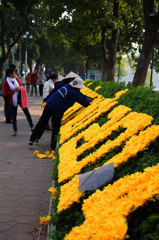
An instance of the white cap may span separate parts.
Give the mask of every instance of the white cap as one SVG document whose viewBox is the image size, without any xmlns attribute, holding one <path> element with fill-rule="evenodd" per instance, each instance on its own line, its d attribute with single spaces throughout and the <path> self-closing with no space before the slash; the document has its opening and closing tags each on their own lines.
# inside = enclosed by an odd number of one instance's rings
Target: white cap
<svg viewBox="0 0 159 240">
<path fill-rule="evenodd" d="M 69 83 L 69 86 L 70 84 L 73 88 L 77 88 L 82 89 L 86 87 L 83 85 L 83 80 L 80 78 L 75 78 L 74 80 Z"/>
</svg>

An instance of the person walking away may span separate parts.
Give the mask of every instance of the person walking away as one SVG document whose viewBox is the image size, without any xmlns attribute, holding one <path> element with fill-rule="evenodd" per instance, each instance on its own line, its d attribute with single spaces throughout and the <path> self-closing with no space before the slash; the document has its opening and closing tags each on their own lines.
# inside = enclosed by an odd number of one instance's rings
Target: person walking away
<svg viewBox="0 0 159 240">
<path fill-rule="evenodd" d="M 32 74 L 31 72 L 31 77 L 30 81 L 31 85 L 31 97 L 33 94 L 33 89 L 34 87 L 36 97 L 37 95 L 37 86 L 38 78 L 39 78 L 37 73 L 37 69 L 36 68 Z"/>
<path fill-rule="evenodd" d="M 43 96 L 43 90 L 44 84 L 46 80 L 46 78 L 43 72 L 40 72 L 38 83 L 39 85 L 39 95 L 42 96 Z"/>
<path fill-rule="evenodd" d="M 12 118 L 13 129 L 14 131 L 13 136 L 17 136 L 17 110 L 18 104 L 19 104 L 23 111 L 26 116 L 26 117 L 31 129 L 32 132 L 33 130 L 33 124 L 32 119 L 30 113 L 28 109 L 27 97 L 26 92 L 19 79 L 17 77 L 16 79 L 15 70 L 11 69 L 7 69 L 6 72 L 6 79 L 4 83 L 4 92 L 7 97 L 8 95 L 9 101 L 9 103 L 11 108 Z"/>
<path fill-rule="evenodd" d="M 80 103 L 81 105 L 85 107 L 89 106 L 93 99 L 85 95 L 80 92 L 80 89 L 84 88 L 83 82 L 81 78 L 75 78 L 73 81 L 68 84 L 65 85 L 56 91 L 56 93 L 51 96 L 47 102 L 42 114 L 34 130 L 31 135 L 29 145 L 33 145 L 33 144 L 37 138 L 40 131 L 47 123 L 51 116 L 52 116 L 53 122 L 53 127 L 51 141 L 51 148 L 53 151 L 56 147 L 57 140 L 56 139 L 56 135 L 58 134 L 61 124 L 61 120 L 65 111 L 72 106 L 76 102 Z"/>
<path fill-rule="evenodd" d="M 26 84 L 26 88 L 27 92 L 30 92 L 30 79 L 31 77 L 29 72 L 25 78 Z"/>
</svg>

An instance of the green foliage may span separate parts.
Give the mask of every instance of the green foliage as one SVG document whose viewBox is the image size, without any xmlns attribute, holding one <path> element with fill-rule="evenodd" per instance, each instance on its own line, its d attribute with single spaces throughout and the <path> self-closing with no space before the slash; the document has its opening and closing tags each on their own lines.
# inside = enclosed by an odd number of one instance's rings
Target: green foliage
<svg viewBox="0 0 159 240">
<path fill-rule="evenodd" d="M 141 86 L 134 88 L 130 87 L 126 87 L 124 83 L 104 82 L 99 81 L 101 80 L 94 81 L 90 80 L 86 80 L 85 85 L 92 83 L 89 87 L 93 90 L 98 86 L 103 86 L 97 92 L 102 95 L 106 98 L 114 98 L 116 92 L 128 88 L 128 91 L 117 100 L 119 105 L 125 105 L 129 107 L 134 111 L 138 112 L 145 113 L 154 117 L 153 124 L 158 124 L 159 120 L 159 111 L 158 104 L 159 94 L 158 92 L 154 92 L 152 88 Z M 128 224 L 129 228 L 127 233 L 132 240 L 138 240 L 142 239 L 146 240 L 150 239 L 157 240 L 158 233 L 159 229 L 158 220 L 158 216 L 154 214 L 157 209 L 158 200 L 147 204 L 133 212 L 128 218 Z M 156 141 L 151 143 L 150 146 L 130 159 L 125 163 L 121 164 L 114 172 L 114 177 L 110 183 L 112 184 L 119 179 L 127 175 L 133 174 L 137 172 L 143 172 L 145 168 L 158 165 L 159 159 L 159 139 L 156 139 Z M 52 239 L 64 239 L 64 235 L 69 232 L 73 225 L 72 220 L 73 218 L 75 222 L 74 226 L 82 224 L 84 220 L 83 214 L 81 210 L 83 200 L 87 198 L 92 195 L 95 191 L 86 191 L 84 196 L 80 200 L 78 204 L 77 203 L 67 210 L 59 214 L 56 211 L 58 202 L 57 198 L 54 204 L 55 216 L 55 220 L 53 223 L 58 228 L 51 233 Z M 94 164 L 90 164 L 82 169 L 81 173 L 89 171 L 93 169 L 101 166 L 110 159 L 121 151 L 124 146 L 124 142 L 120 147 L 116 148 L 109 152 L 103 157 Z M 55 166 L 53 171 L 53 175 L 55 179 L 55 185 L 59 191 L 60 184 L 58 184 L 57 179 L 58 175 L 57 168 L 59 160 L 58 157 L 55 161 Z M 97 149 L 105 142 L 103 141 L 91 149 L 86 151 L 79 157 L 78 162 L 83 158 Z M 116 139 L 125 129 L 120 127 L 119 131 L 115 131 L 104 141 Z M 101 126 L 108 120 L 108 112 L 95 121 Z M 84 143 L 84 139 L 82 139 L 78 142 L 78 146 L 80 146 Z M 100 191 L 109 184 L 108 183 L 100 187 Z M 154 228 L 150 229 L 152 224 Z M 78 217 L 80 219 L 77 221 Z M 70 224 L 63 224 L 68 223 Z"/>
<path fill-rule="evenodd" d="M 159 200 L 154 201 L 156 202 L 150 201 L 146 204 L 146 205 L 139 208 L 134 212 L 129 215 L 128 219 L 128 223 L 129 229 L 128 231 L 129 239 L 134 240 L 141 240 L 139 239 L 146 240 L 158 240 L 159 232 L 159 213 L 158 208 L 159 204 Z"/>
</svg>

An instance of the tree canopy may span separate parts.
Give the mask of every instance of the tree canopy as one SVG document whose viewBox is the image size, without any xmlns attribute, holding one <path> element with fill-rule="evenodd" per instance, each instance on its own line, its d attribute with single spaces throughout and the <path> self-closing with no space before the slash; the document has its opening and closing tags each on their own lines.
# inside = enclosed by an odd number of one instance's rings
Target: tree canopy
<svg viewBox="0 0 159 240">
<path fill-rule="evenodd" d="M 78 72 L 86 72 L 90 68 L 103 70 L 103 81 L 115 81 L 116 57 L 119 52 L 122 60 L 122 55 L 120 50 L 128 55 L 129 61 L 136 71 L 134 76 L 133 85 L 136 86 L 144 83 L 148 67 L 151 62 L 152 51 L 155 47 L 154 68 L 159 71 L 157 58 L 158 52 L 159 4 L 157 0 L 115 0 L 111 1 L 105 0 L 100 0 L 97 2 L 90 0 L 84 0 L 80 1 L 74 0 L 51 1 L 47 0 L 40 1 L 36 0 L 25 1 L 20 0 L 16 1 L 1 1 L 0 10 L 1 37 L 0 42 L 1 49 L 0 66 L 2 72 L 4 62 L 9 58 L 12 47 L 19 42 L 22 36 L 27 29 L 33 36 L 33 40 L 29 43 L 28 54 L 28 64 L 30 68 L 33 60 L 36 61 L 36 65 L 39 69 L 44 68 L 58 69 L 62 72 L 68 72 L 72 70 Z"/>
</svg>

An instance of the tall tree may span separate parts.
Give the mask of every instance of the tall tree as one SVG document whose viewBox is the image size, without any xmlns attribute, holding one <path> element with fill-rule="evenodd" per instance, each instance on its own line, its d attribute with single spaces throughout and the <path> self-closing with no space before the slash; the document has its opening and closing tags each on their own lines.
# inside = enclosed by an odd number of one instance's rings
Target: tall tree
<svg viewBox="0 0 159 240">
<path fill-rule="evenodd" d="M 9 57 L 11 52 L 11 50 L 19 40 L 25 31 L 29 24 L 30 18 L 32 14 L 32 10 L 34 6 L 38 3 L 38 0 L 16 0 L 18 1 L 11 0 L 7 1 L 5 0 L 1 0 L 0 9 L 0 33 L 1 31 L 0 40 L 1 55 L 0 58 L 0 77 L 2 76 L 3 66 L 6 61 Z"/>
<path fill-rule="evenodd" d="M 154 47 L 158 45 L 159 43 L 159 5 L 158 1 L 152 0 L 143 0 L 143 10 L 145 26 L 145 34 L 141 52 L 140 55 L 136 71 L 134 76 L 133 83 L 132 83 L 134 87 L 145 83 L 146 76 L 148 68 L 151 58 Z M 158 8 L 158 12 L 155 12 L 156 9 L 154 8 Z"/>
</svg>

